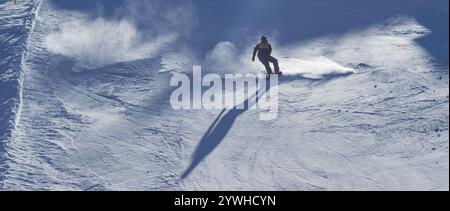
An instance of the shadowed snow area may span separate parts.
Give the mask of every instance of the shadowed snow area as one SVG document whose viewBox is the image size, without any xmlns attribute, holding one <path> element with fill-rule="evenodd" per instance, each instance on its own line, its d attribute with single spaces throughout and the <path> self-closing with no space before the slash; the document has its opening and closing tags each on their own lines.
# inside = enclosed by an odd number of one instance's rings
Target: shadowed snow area
<svg viewBox="0 0 450 211">
<path fill-rule="evenodd" d="M 330 27 L 317 36 L 285 42 L 282 33 L 274 32 L 270 39 L 284 75 L 275 88 L 279 89 L 278 118 L 270 121 L 259 121 L 262 110 L 247 109 L 201 110 L 172 110 L 169 100 L 174 87 L 168 86 L 172 74 L 191 73 L 193 64 L 202 64 L 205 73 L 265 73 L 260 63 L 251 61 L 251 54 L 260 36 L 252 33 L 238 41 L 226 34 L 218 34 L 210 46 L 197 50 L 196 41 L 212 33 L 195 34 L 195 25 L 206 25 L 203 18 L 194 16 L 214 7 L 207 2 L 200 6 L 193 2 L 165 5 L 167 1 L 124 1 L 117 13 L 94 16 L 85 11 L 62 8 L 61 1 L 43 1 L 38 8 L 35 0 L 20 4 L 20 10 L 7 10 L 15 7 L 7 1 L 0 1 L 0 44 L 1 54 L 0 66 L 1 110 L 10 109 L 1 118 L 0 159 L 0 190 L 449 190 L 448 120 L 449 114 L 448 67 L 438 63 L 433 51 L 421 43 L 434 33 L 413 16 L 400 14 L 387 17 L 374 23 L 343 30 Z M 159 14 L 158 3 L 162 9 L 189 15 L 183 20 L 167 14 Z M 144 20 L 131 15 L 141 7 L 152 11 Z M 243 103 L 254 103 L 256 95 L 249 95 Z M 156 25 L 160 20 L 168 24 L 160 28 Z M 224 29 L 233 30 L 232 25 L 223 24 Z M 25 10 L 32 16 L 21 17 Z M 36 8 L 38 13 L 34 16 L 31 8 Z M 242 33 L 245 29 L 239 28 L 234 31 Z M 13 115 L 20 108 L 20 116 Z M 240 17 L 245 22 L 251 18 Z M 33 24 L 27 22 L 31 17 Z"/>
</svg>

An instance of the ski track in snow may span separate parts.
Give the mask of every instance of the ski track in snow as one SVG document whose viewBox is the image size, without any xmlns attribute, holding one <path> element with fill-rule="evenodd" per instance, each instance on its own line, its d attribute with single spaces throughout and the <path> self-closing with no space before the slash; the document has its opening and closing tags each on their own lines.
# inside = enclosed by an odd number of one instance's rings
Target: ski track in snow
<svg viewBox="0 0 450 211">
<path fill-rule="evenodd" d="M 158 73 L 161 68 L 161 57 L 121 63 L 82 72 L 73 72 L 77 62 L 66 57 L 49 53 L 45 45 L 45 37 L 63 22 L 80 18 L 81 14 L 53 9 L 43 0 L 29 43 L 28 52 L 22 66 L 23 76 L 23 102 L 20 120 L 8 145 L 6 158 L 0 168 L 1 189 L 10 190 L 448 190 L 448 69 L 442 70 L 432 64 L 428 55 L 414 42 L 415 38 L 426 33 L 426 29 L 409 19 L 372 27 L 336 40 L 323 40 L 313 41 L 294 51 L 307 52 L 311 49 L 321 49 L 327 57 L 354 69 L 355 74 L 320 80 L 313 80 L 292 76 L 281 78 L 279 118 L 269 122 L 258 121 L 259 111 L 209 111 L 205 110 L 175 111 L 170 108 L 169 97 L 172 90 L 169 86 L 170 73 Z M 184 179 L 179 179 L 190 164 L 197 148 L 209 152 L 206 156 L 199 154 L 200 161 Z M 206 133 L 210 127 L 214 138 L 209 140 Z M 201 143 L 202 137 L 216 144 Z M 221 127 L 211 127 L 214 122 Z M 381 43 L 386 45 L 373 48 Z M 377 50 L 387 48 L 386 52 Z"/>
</svg>

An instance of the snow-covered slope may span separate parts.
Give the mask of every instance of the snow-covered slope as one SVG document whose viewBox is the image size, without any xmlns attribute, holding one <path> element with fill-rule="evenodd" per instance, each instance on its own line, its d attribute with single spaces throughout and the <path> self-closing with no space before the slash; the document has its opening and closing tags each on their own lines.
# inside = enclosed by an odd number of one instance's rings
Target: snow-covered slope
<svg viewBox="0 0 450 211">
<path fill-rule="evenodd" d="M 9 190 L 449 190 L 448 120 L 449 116 L 448 68 L 436 65 L 431 55 L 415 42 L 418 38 L 429 35 L 430 31 L 410 17 L 395 17 L 384 22 L 338 35 L 320 37 L 289 46 L 278 46 L 276 51 L 286 76 L 279 80 L 279 117 L 272 121 L 259 121 L 259 110 L 173 110 L 169 104 L 169 97 L 174 88 L 169 86 L 171 71 L 159 71 L 167 68 L 181 72 L 180 65 L 192 62 L 177 53 L 165 52 L 155 45 L 158 50 L 143 58 L 111 60 L 97 67 L 87 66 L 78 56 L 56 54 L 54 46 L 49 47 L 48 39 L 61 30 L 60 25 L 85 18 L 83 13 L 55 9 L 46 1 L 42 1 L 32 35 L 24 34 L 22 39 L 28 40 L 28 47 L 19 49 L 16 54 L 1 61 L 0 65 L 10 65 L 14 59 L 23 58 L 10 72 L 19 82 L 17 74 L 23 70 L 23 85 L 13 85 L 22 89 L 22 105 L 20 118 L 7 145 L 1 148 L 6 154 L 0 167 L 0 189 Z M 15 22 L 0 18 L 0 46 L 10 46 L 4 24 Z M 255 66 L 248 63 L 248 54 L 231 56 L 241 61 L 250 73 Z M 37 8 L 33 0 L 23 8 Z M 17 118 L 8 114 L 0 117 Z M 2 7 L 12 7 L 3 2 Z M 1 13 L 9 12 L 2 8 Z"/>
</svg>

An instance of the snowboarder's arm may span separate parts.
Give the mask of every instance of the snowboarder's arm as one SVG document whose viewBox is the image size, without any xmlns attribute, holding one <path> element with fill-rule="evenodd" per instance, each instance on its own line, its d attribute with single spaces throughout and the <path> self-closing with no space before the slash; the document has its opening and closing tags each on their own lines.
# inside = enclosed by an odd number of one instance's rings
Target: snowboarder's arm
<svg viewBox="0 0 450 211">
<path fill-rule="evenodd" d="M 272 47 L 269 43 L 269 55 L 271 55 L 272 51 Z"/>
<path fill-rule="evenodd" d="M 255 61 L 255 57 L 259 49 L 258 44 L 254 49 L 252 59 L 252 61 Z"/>
</svg>

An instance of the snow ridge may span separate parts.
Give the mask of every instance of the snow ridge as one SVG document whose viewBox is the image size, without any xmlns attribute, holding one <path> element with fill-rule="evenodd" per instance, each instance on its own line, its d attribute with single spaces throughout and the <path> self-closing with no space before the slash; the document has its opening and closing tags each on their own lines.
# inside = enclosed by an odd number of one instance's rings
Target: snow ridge
<svg viewBox="0 0 450 211">
<path fill-rule="evenodd" d="M 0 54 L 2 58 L 0 62 L 0 113 L 3 113 L 0 117 L 0 190 L 3 185 L 1 182 L 3 177 L 3 173 L 6 167 L 4 162 L 7 157 L 7 146 L 12 137 L 20 119 L 22 103 L 23 67 L 25 59 L 28 53 L 28 39 L 33 29 L 35 18 L 39 9 L 40 0 L 32 0 L 28 1 L 21 1 L 15 4 L 11 1 L 7 1 L 0 3 Z"/>
</svg>

